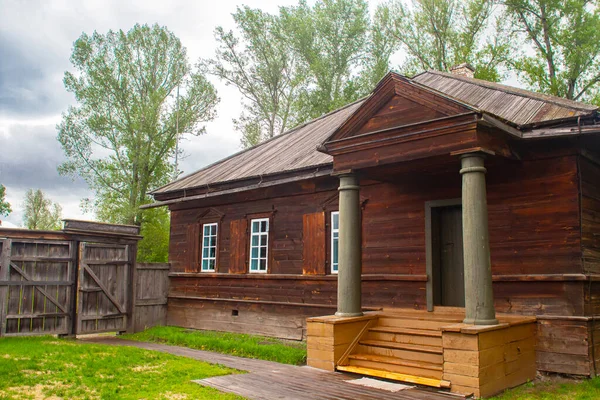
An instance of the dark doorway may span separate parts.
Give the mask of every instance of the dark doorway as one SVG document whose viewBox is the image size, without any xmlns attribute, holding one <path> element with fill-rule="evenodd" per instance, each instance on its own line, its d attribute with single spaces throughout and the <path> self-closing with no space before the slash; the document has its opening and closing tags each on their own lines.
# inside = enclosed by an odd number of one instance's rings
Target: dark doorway
<svg viewBox="0 0 600 400">
<path fill-rule="evenodd" d="M 462 209 L 460 205 L 436 207 L 431 209 L 431 236 L 432 262 L 433 304 L 439 306 L 464 307 L 465 303 L 463 255 L 462 220 Z"/>
</svg>

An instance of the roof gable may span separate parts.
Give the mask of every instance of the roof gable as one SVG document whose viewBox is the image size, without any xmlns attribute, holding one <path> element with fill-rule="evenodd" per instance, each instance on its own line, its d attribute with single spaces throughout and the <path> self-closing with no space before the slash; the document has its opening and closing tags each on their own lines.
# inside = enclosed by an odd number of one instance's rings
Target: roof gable
<svg viewBox="0 0 600 400">
<path fill-rule="evenodd" d="M 406 78 L 395 73 L 388 73 L 380 82 L 371 95 L 330 137 L 328 141 L 340 140 L 354 136 L 386 130 L 465 113 L 473 111 L 472 107 L 449 98 L 431 89 L 412 82 Z"/>
</svg>

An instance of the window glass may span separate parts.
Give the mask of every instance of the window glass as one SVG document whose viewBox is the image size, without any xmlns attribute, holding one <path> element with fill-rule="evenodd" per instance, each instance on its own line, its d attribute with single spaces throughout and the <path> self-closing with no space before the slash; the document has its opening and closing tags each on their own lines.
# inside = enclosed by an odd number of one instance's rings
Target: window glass
<svg viewBox="0 0 600 400">
<path fill-rule="evenodd" d="M 217 241 L 218 223 L 212 223 L 210 224 L 203 224 L 203 228 L 202 251 L 202 255 L 201 270 L 204 272 L 211 272 L 215 271 L 216 262 L 217 246 Z"/>
<path fill-rule="evenodd" d="M 269 220 L 267 219 L 255 219 L 251 221 L 250 259 L 250 272 L 267 273 L 268 247 Z"/>
<path fill-rule="evenodd" d="M 331 212 L 331 273 L 338 273 L 338 267 L 339 245 L 339 212 Z"/>
</svg>

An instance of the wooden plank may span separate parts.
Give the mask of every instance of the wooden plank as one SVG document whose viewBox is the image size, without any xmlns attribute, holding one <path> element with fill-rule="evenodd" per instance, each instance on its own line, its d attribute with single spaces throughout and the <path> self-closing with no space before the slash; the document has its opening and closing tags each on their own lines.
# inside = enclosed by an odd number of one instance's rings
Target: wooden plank
<svg viewBox="0 0 600 400">
<path fill-rule="evenodd" d="M 82 266 L 84 270 L 101 289 L 103 293 L 119 311 L 124 314 L 126 312 L 123 305 L 118 301 L 106 286 L 90 267 L 84 264 Z"/>
<path fill-rule="evenodd" d="M 305 275 L 324 275 L 327 273 L 326 268 L 326 245 L 327 241 L 326 236 L 326 216 L 325 211 L 303 215 L 303 269 L 302 273 Z"/>
<path fill-rule="evenodd" d="M 2 252 L 0 255 L 0 280 L 4 281 L 8 281 L 10 276 L 9 273 L 11 262 L 12 243 L 11 239 L 2 239 Z M 0 285 L 0 336 L 4 336 L 6 333 L 7 323 L 6 319 L 8 304 L 6 304 L 7 301 L 8 287 Z"/>
<path fill-rule="evenodd" d="M 387 379 L 418 384 L 428 386 L 442 388 L 450 388 L 450 382 L 442 380 L 427 378 L 379 370 L 372 369 L 353 366 L 337 366 L 337 369 L 342 371 L 354 373 L 362 375 L 367 375 Z"/>
<path fill-rule="evenodd" d="M 244 217 L 243 219 L 233 220 L 230 223 L 230 247 L 229 270 L 229 274 L 242 274 L 247 272 L 247 250 L 248 244 L 247 239 L 248 221 Z"/>
<path fill-rule="evenodd" d="M 67 313 L 67 311 L 66 307 L 62 304 L 61 304 L 52 296 L 44 289 L 38 286 L 33 286 L 36 290 L 40 292 L 43 296 L 50 301 L 59 308 L 62 312 Z M 17 272 L 26 280 L 31 281 L 31 277 L 20 268 L 16 265 L 13 263 L 10 264 L 13 270 Z"/>
</svg>

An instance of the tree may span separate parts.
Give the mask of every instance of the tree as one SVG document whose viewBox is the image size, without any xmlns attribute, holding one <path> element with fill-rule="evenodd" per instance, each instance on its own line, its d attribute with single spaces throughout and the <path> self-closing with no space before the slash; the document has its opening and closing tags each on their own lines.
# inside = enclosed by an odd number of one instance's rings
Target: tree
<svg viewBox="0 0 600 400">
<path fill-rule="evenodd" d="M 366 54 L 365 48 L 368 37 L 367 33 L 370 24 L 367 3 L 363 0 L 318 0 L 312 8 L 308 6 L 305 0 L 301 0 L 298 6 L 285 8 L 280 10 L 286 29 L 287 39 L 302 62 L 307 73 L 307 85 L 301 94 L 297 108 L 298 119 L 302 121 L 319 116 L 360 98 L 364 94 L 361 90 L 357 73 L 360 68 Z"/>
<path fill-rule="evenodd" d="M 505 0 L 508 15 L 519 29 L 522 39 L 534 49 L 534 54 L 526 51 L 516 58 L 513 66 L 518 72 L 520 77 L 534 90 L 575 100 L 599 101 L 598 84 L 600 80 L 600 17 L 597 2 L 588 0 Z"/>
<path fill-rule="evenodd" d="M 78 104 L 69 108 L 58 127 L 58 139 L 68 159 L 59 169 L 62 174 L 81 175 L 95 193 L 94 208 L 99 219 L 108 222 L 132 224 L 142 224 L 143 216 L 140 206 L 149 202 L 148 191 L 169 181 L 175 173 L 172 158 L 175 154 L 177 131 L 198 135 L 205 132 L 202 123 L 215 117 L 214 108 L 218 101 L 214 88 L 197 69 L 193 71 L 187 59 L 186 51 L 177 37 L 166 28 L 156 25 L 135 25 L 129 32 L 109 30 L 105 35 L 95 32 L 90 36 L 84 33 L 74 44 L 71 60 L 76 72 L 65 72 L 64 82 L 66 89 L 75 95 Z"/>
<path fill-rule="evenodd" d="M 390 2 L 379 6 L 378 13 L 387 8 L 392 17 L 388 19 L 389 23 L 383 27 L 387 35 L 395 37 L 399 45 L 407 54 L 401 72 L 411 75 L 426 70 L 449 71 L 453 66 L 463 63 L 470 63 L 475 69 L 475 77 L 496 82 L 503 77 L 499 68 L 509 56 L 511 48 L 511 38 L 502 18 L 495 18 L 495 1 L 489 0 L 412 0 L 412 7 L 400 0 L 391 0 Z"/>
<path fill-rule="evenodd" d="M 10 204 L 5 200 L 6 193 L 6 189 L 4 185 L 0 184 L 0 216 L 8 216 L 12 211 Z"/>
<path fill-rule="evenodd" d="M 144 210 L 144 222 L 141 226 L 140 235 L 145 238 L 138 242 L 137 260 L 140 262 L 168 262 L 170 225 L 170 219 L 169 212 L 165 207 Z"/>
<path fill-rule="evenodd" d="M 238 89 L 243 97 L 243 112 L 233 123 L 242 134 L 242 146 L 249 147 L 275 136 L 309 119 L 314 118 L 357 99 L 364 91 L 358 78 L 364 57 L 369 24 L 368 7 L 364 0 L 319 0 L 312 8 L 304 0 L 294 7 L 282 7 L 276 15 L 247 7 L 238 8 L 233 17 L 236 24 L 236 31 L 226 31 L 220 26 L 215 31 L 218 47 L 215 59 L 204 61 L 208 71 Z"/>
<path fill-rule="evenodd" d="M 367 45 L 367 56 L 364 61 L 364 69 L 361 75 L 362 84 L 364 93 L 371 92 L 376 85 L 390 70 L 390 58 L 397 49 L 398 45 L 397 41 L 393 36 L 388 34 L 387 29 L 390 26 L 392 18 L 389 7 L 377 7 L 369 32 L 369 39 Z"/>
<path fill-rule="evenodd" d="M 29 189 L 26 193 L 23 206 L 24 210 L 23 223 L 27 229 L 46 230 L 60 230 L 62 227 L 62 219 L 61 215 L 62 211 L 62 207 L 58 203 L 54 203 L 48 198 L 46 196 L 42 190 L 38 189 L 37 190 Z"/>
<path fill-rule="evenodd" d="M 236 129 L 242 132 L 242 146 L 249 147 L 284 132 L 296 123 L 292 110 L 292 106 L 297 98 L 299 87 L 304 79 L 298 75 L 297 58 L 290 50 L 288 42 L 283 38 L 283 26 L 279 17 L 245 6 L 237 9 L 233 16 L 237 29 L 237 34 L 232 31 L 225 31 L 222 27 L 218 27 L 215 32 L 218 47 L 215 59 L 206 62 L 209 71 L 230 85 L 236 86 L 244 98 L 242 115 L 234 122 Z"/>
</svg>

